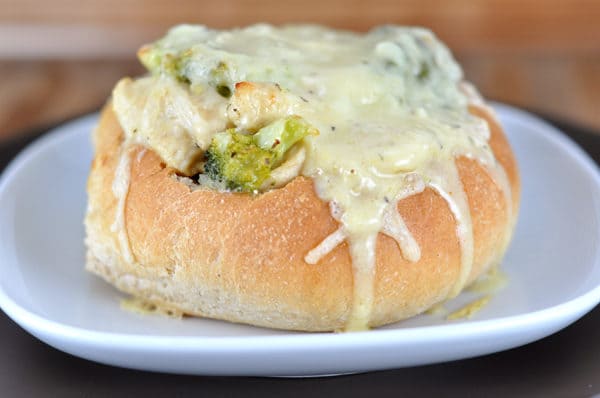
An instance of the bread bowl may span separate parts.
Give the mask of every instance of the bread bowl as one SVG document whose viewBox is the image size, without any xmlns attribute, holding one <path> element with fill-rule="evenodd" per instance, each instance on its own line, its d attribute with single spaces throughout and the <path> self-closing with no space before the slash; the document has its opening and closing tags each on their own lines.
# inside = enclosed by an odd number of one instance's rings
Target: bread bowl
<svg viewBox="0 0 600 398">
<path fill-rule="evenodd" d="M 172 29 L 165 38 L 140 50 L 139 55 L 152 74 L 133 80 L 127 78 L 118 83 L 94 133 L 95 157 L 90 171 L 86 220 L 87 268 L 123 291 L 163 307 L 186 314 L 274 328 L 308 331 L 361 330 L 407 319 L 455 295 L 502 258 L 510 240 L 518 210 L 520 186 L 516 161 L 494 113 L 467 82 L 446 47 L 425 29 L 387 26 L 362 35 L 312 26 L 274 27 L 262 24 L 228 32 L 187 25 Z"/>
</svg>

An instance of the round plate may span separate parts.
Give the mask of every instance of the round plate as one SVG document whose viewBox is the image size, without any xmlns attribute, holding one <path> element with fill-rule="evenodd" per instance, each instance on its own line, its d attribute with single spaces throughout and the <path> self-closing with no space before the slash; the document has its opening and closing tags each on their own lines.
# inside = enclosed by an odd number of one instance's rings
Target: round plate
<svg viewBox="0 0 600 398">
<path fill-rule="evenodd" d="M 17 157 L 3 174 L 0 185 L 0 306 L 12 319 L 41 340 L 63 351 L 98 362 L 131 368 L 178 373 L 222 375 L 311 375 L 365 371 L 419 365 L 477 356 L 526 344 L 555 332 L 575 321 L 600 301 L 600 225 L 600 181 L 595 164 L 566 137 L 544 122 L 522 111 L 499 104 L 497 110 L 518 158 L 522 177 L 522 205 L 515 238 L 502 264 L 510 282 L 471 320 L 446 321 L 443 316 L 423 315 L 372 331 L 346 334 L 284 332 L 205 319 L 187 318 L 178 320 L 155 315 L 140 315 L 120 309 L 121 294 L 98 278 L 84 271 L 83 220 L 86 202 L 85 186 L 92 155 L 90 134 L 98 115 L 83 117 L 56 129 L 35 142 Z M 476 296 L 465 292 L 446 306 L 455 310 Z"/>
</svg>

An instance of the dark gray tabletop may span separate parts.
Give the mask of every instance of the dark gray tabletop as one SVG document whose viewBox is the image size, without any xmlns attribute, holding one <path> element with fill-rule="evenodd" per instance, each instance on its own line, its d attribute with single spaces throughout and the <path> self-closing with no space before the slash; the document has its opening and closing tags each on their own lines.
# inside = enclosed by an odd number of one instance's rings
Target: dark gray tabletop
<svg viewBox="0 0 600 398">
<path fill-rule="evenodd" d="M 0 311 L 0 397 L 69 397 L 73 396 L 96 397 L 121 397 L 144 396 L 148 397 L 219 396 L 303 397 L 312 396 L 345 397 L 384 396 L 461 396 L 589 397 L 600 393 L 600 305 L 574 324 L 560 332 L 537 342 L 512 350 L 476 358 L 434 365 L 327 378 L 297 379 L 279 379 L 236 377 L 201 377 L 170 375 L 128 370 L 97 364 L 65 354 L 37 341 Z M 559 121 L 551 121 L 568 134 L 586 150 L 596 161 L 600 163 L 600 135 Z M 0 145 L 0 171 L 27 143 L 48 129 L 40 129 Z"/>
</svg>

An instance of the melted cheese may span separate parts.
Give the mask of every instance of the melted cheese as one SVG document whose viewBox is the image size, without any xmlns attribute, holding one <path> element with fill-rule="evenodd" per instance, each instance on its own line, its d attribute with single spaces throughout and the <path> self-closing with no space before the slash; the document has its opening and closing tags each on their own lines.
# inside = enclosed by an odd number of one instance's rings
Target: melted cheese
<svg viewBox="0 0 600 398">
<path fill-rule="evenodd" d="M 203 152 L 209 145 L 213 134 L 226 128 L 224 119 L 225 107 L 220 99 L 214 100 L 219 95 L 208 92 L 203 95 L 192 95 L 183 84 L 178 83 L 167 77 L 142 77 L 134 81 L 129 78 L 121 79 L 113 91 L 113 107 L 126 136 L 131 140 L 151 148 L 158 154 L 172 167 L 185 174 L 193 174 L 199 171 L 198 160 L 202 158 Z"/>
<path fill-rule="evenodd" d="M 469 319 L 483 308 L 488 304 L 491 297 L 490 295 L 486 295 L 469 303 L 460 309 L 446 316 L 446 320 L 450 320 Z"/>
<path fill-rule="evenodd" d="M 476 293 L 485 294 L 492 294 L 497 292 L 505 287 L 507 283 L 508 279 L 507 275 L 499 269 L 497 265 L 495 265 L 487 272 L 479 278 L 474 282 L 468 286 L 467 291 Z"/>
<path fill-rule="evenodd" d="M 122 145 L 121 150 L 112 185 L 113 194 L 117 200 L 114 220 L 111 226 L 111 231 L 117 234 L 117 238 L 121 253 L 123 257 L 128 263 L 132 263 L 134 259 L 131 249 L 126 227 L 125 212 L 126 202 L 129 191 L 130 180 L 131 156 L 130 145 Z"/>
<path fill-rule="evenodd" d="M 495 158 L 488 144 L 490 133 L 486 122 L 468 113 L 468 105 L 481 100 L 472 87 L 462 84 L 462 72 L 446 47 L 425 29 L 386 26 L 363 35 L 313 26 L 276 27 L 260 25 L 229 31 L 218 31 L 199 26 L 182 25 L 173 29 L 162 39 L 140 51 L 143 63 L 154 73 L 152 77 L 122 81 L 114 91 L 114 107 L 126 134 L 156 151 L 171 166 L 189 175 L 198 171 L 198 158 L 216 132 L 233 125 L 252 131 L 275 119 L 298 114 L 319 130 L 321 135 L 304 139 L 303 163 L 296 162 L 293 172 L 313 178 L 318 196 L 330 204 L 332 216 L 339 222 L 339 228 L 306 254 L 305 262 L 316 264 L 344 240 L 348 243 L 354 270 L 354 295 L 346 326 L 349 331 L 368 328 L 373 307 L 377 235 L 383 233 L 395 239 L 404 257 L 413 263 L 420 259 L 420 248 L 397 209 L 399 201 L 429 188 L 435 190 L 447 203 L 456 221 L 456 235 L 461 248 L 461 263 L 454 286 L 449 289 L 448 297 L 453 297 L 462 290 L 470 274 L 473 262 L 473 231 L 469 206 L 455 163 L 455 157 L 464 156 L 481 162 L 504 195 L 510 213 L 511 193 L 506 174 Z M 122 198 L 124 189 L 118 188 L 114 194 Z M 116 178 L 125 179 L 119 167 Z"/>
</svg>

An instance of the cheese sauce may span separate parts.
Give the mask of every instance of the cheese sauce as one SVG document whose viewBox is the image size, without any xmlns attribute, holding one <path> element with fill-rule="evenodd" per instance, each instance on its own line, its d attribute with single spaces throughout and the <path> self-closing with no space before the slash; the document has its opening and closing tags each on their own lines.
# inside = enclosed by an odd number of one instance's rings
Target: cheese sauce
<svg viewBox="0 0 600 398">
<path fill-rule="evenodd" d="M 112 191 L 117 201 L 115 216 L 114 220 L 111 226 L 111 231 L 117 234 L 117 238 L 121 253 L 124 258 L 128 263 L 132 263 L 134 259 L 130 246 L 129 238 L 127 232 L 125 217 L 125 210 L 126 200 L 129 192 L 131 160 L 131 153 L 129 145 L 122 145 L 118 163 L 116 168 L 115 175 L 112 185 Z"/>
<path fill-rule="evenodd" d="M 299 173 L 313 179 L 318 196 L 330 204 L 331 212 L 340 227 L 305 255 L 305 262 L 315 265 L 343 241 L 348 243 L 354 271 L 354 294 L 346 325 L 348 331 L 368 328 L 373 306 L 377 234 L 382 233 L 394 238 L 406 260 L 414 262 L 420 260 L 420 248 L 397 209 L 399 200 L 432 188 L 446 201 L 456 221 L 456 235 L 461 248 L 461 263 L 454 286 L 447 293 L 451 298 L 462 290 L 470 274 L 473 262 L 473 231 L 469 206 L 455 162 L 455 157 L 464 156 L 482 163 L 505 197 L 509 212 L 511 193 L 506 174 L 495 158 L 488 144 L 490 133 L 487 122 L 468 113 L 468 104 L 482 101 L 472 87 L 462 84 L 462 72 L 446 47 L 425 29 L 386 26 L 361 34 L 303 25 L 280 27 L 260 25 L 229 31 L 212 30 L 199 26 L 184 25 L 172 29 L 164 38 L 140 51 L 140 58 L 153 75 L 135 80 L 123 79 L 113 92 L 114 109 L 126 134 L 154 150 L 172 167 L 189 176 L 200 170 L 199 158 L 215 133 L 232 126 L 254 131 L 275 120 L 290 115 L 299 115 L 319 130 L 320 135 L 304 139 L 304 161 Z M 119 167 L 115 178 L 127 180 Z"/>
</svg>

